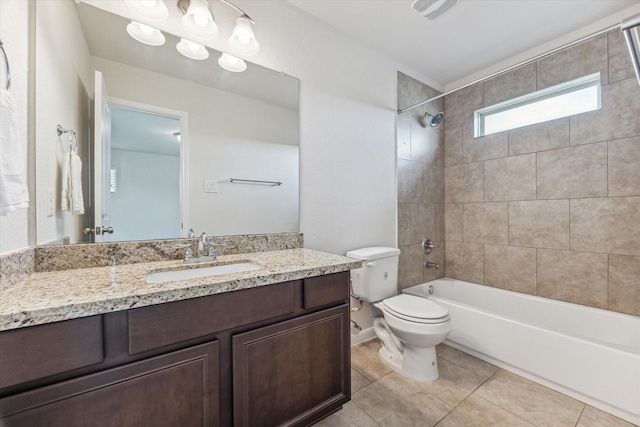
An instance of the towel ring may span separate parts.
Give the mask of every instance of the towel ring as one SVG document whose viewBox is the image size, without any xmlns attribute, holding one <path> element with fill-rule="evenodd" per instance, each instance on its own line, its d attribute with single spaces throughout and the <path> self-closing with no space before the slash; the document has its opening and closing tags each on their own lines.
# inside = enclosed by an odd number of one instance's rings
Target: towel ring
<svg viewBox="0 0 640 427">
<path fill-rule="evenodd" d="M 7 54 L 3 46 L 3 43 L 1 39 L 0 41 L 0 51 L 1 49 L 3 55 L 6 68 L 6 73 L 7 79 L 6 90 L 10 91 L 11 85 L 11 75 L 9 62 Z"/>
</svg>

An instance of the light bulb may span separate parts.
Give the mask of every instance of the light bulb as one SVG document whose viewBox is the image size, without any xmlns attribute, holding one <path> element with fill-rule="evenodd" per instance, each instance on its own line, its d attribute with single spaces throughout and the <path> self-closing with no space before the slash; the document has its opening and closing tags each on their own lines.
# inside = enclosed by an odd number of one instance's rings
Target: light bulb
<svg viewBox="0 0 640 427">
<path fill-rule="evenodd" d="M 251 39 L 250 35 L 244 32 L 238 34 L 238 38 L 239 42 L 245 45 L 249 43 L 251 40 Z"/>
<path fill-rule="evenodd" d="M 145 34 L 149 35 L 153 34 L 156 30 L 153 28 L 147 25 L 138 23 L 137 25 L 138 25 L 141 31 Z"/>
<path fill-rule="evenodd" d="M 158 30 L 152 27 L 133 21 L 126 27 L 128 34 L 138 41 L 152 46 L 159 46 L 165 43 L 165 38 L 163 34 Z"/>
<path fill-rule="evenodd" d="M 204 14 L 198 13 L 199 14 L 194 14 L 193 19 L 196 25 L 197 25 L 202 28 L 206 27 L 209 21 L 208 17 Z"/>
<path fill-rule="evenodd" d="M 231 72 L 241 72 L 247 69 L 247 65 L 244 60 L 238 58 L 229 54 L 223 53 L 219 59 L 218 64 L 224 69 Z"/>
<path fill-rule="evenodd" d="M 167 7 L 162 0 L 125 0 L 125 2 L 130 9 L 139 15 L 147 19 L 159 21 L 165 20 L 170 15 Z"/>
<path fill-rule="evenodd" d="M 257 53 L 260 48 L 259 43 L 256 41 L 255 36 L 251 27 L 251 21 L 244 17 L 241 17 L 236 20 L 236 25 L 229 40 L 229 44 L 233 50 L 243 55 L 252 55 Z"/>
<path fill-rule="evenodd" d="M 186 39 L 182 39 L 176 46 L 177 50 L 183 55 L 191 59 L 204 60 L 208 58 L 209 54 L 206 48 L 202 45 L 191 41 Z"/>
</svg>

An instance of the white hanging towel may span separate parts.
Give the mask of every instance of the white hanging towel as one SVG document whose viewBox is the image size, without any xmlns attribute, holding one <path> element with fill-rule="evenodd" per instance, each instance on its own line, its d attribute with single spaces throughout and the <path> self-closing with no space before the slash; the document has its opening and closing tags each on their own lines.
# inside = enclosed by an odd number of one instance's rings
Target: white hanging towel
<svg viewBox="0 0 640 427">
<path fill-rule="evenodd" d="M 70 177 L 71 189 L 70 196 L 72 208 L 71 211 L 75 214 L 81 215 L 85 213 L 83 196 L 82 185 L 82 162 L 77 153 L 72 151 L 70 154 Z"/>
<path fill-rule="evenodd" d="M 63 155 L 61 163 L 61 182 L 62 186 L 61 191 L 61 210 L 71 212 L 79 215 L 84 214 L 84 204 L 82 188 L 82 163 L 80 158 L 75 152 L 71 151 Z"/>
<path fill-rule="evenodd" d="M 12 94 L 6 90 L 0 90 L 0 215 L 5 215 L 9 212 L 29 207 L 29 194 L 27 184 L 27 172 L 22 143 L 19 137 L 16 104 Z"/>
</svg>

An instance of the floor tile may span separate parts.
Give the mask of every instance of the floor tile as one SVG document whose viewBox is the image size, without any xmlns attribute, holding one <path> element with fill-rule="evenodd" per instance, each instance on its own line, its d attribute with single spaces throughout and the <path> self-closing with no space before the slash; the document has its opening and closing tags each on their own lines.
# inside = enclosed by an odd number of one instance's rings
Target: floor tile
<svg viewBox="0 0 640 427">
<path fill-rule="evenodd" d="M 458 350 L 445 344 L 439 344 L 436 349 L 438 357 L 445 359 L 484 378 L 488 378 L 498 371 L 498 367 L 468 354 Z"/>
<path fill-rule="evenodd" d="M 354 369 L 368 380 L 374 381 L 387 374 L 393 370 L 381 360 L 378 354 L 381 344 L 378 340 L 371 340 L 354 347 L 353 346 L 351 351 L 352 367 Z"/>
<path fill-rule="evenodd" d="M 434 426 L 438 422 L 453 408 L 427 391 L 421 385 L 422 383 L 411 380 L 396 372 L 392 372 L 369 385 L 352 395 L 353 401 L 379 424 L 384 427 L 409 427 L 413 426 L 428 427 Z"/>
<path fill-rule="evenodd" d="M 534 382 L 503 370 L 500 370 L 479 388 L 475 392 L 475 394 L 528 421 L 539 427 L 574 427 L 585 405 L 578 401 Z"/>
<path fill-rule="evenodd" d="M 355 370 L 351 368 L 351 392 L 354 393 L 364 387 L 370 383 L 371 382 Z"/>
<path fill-rule="evenodd" d="M 377 423 L 356 405 L 353 402 L 349 402 L 344 405 L 342 409 L 334 413 L 315 424 L 314 427 L 380 427 Z"/>
<path fill-rule="evenodd" d="M 471 395 L 446 416 L 443 420 L 438 423 L 436 427 L 516 427 L 533 427 L 535 426 L 486 400 L 475 395 Z"/>
<path fill-rule="evenodd" d="M 450 405 L 455 406 L 461 402 L 479 386 L 486 380 L 484 378 L 455 364 L 438 357 L 439 378 L 431 382 L 416 382 L 420 388 L 434 395 Z"/>
<path fill-rule="evenodd" d="M 582 413 L 582 414 L 576 427 L 633 427 L 635 425 L 600 410 L 587 405 Z"/>
</svg>

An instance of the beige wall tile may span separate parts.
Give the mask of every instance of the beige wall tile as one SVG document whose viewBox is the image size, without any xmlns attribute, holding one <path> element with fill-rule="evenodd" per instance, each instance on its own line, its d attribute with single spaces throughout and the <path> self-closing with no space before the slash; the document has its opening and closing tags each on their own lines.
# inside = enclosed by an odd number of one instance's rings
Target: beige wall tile
<svg viewBox="0 0 640 427">
<path fill-rule="evenodd" d="M 511 246 L 501 246 L 485 245 L 484 250 L 484 274 L 485 284 L 491 286 L 512 291 L 536 295 L 536 249 Z"/>
<path fill-rule="evenodd" d="M 609 292 L 608 309 L 630 314 L 640 316 L 640 257 L 609 255 Z"/>
<path fill-rule="evenodd" d="M 608 146 L 608 178 L 609 196 L 640 196 L 640 137 L 609 141 Z"/>
<path fill-rule="evenodd" d="M 487 107 L 531 93 L 536 92 L 536 73 L 537 67 L 535 62 L 521 67 L 501 75 L 488 80 L 484 81 L 484 106 Z"/>
<path fill-rule="evenodd" d="M 445 204 L 433 204 L 433 218 L 434 218 L 432 234 L 428 237 L 435 241 L 445 241 Z"/>
<path fill-rule="evenodd" d="M 492 203 L 472 203 L 464 205 L 463 222 L 463 240 L 466 242 L 481 243 L 504 245 L 508 244 L 508 222 L 509 210 L 507 202 L 496 202 Z"/>
<path fill-rule="evenodd" d="M 571 200 L 570 228 L 571 232 L 571 250 L 597 252 L 624 255 L 640 256 L 640 197 L 621 197 L 615 198 L 581 199 Z"/>
<path fill-rule="evenodd" d="M 402 159 L 398 159 L 398 202 L 418 202 L 423 201 L 423 178 L 425 165 L 421 163 Z"/>
<path fill-rule="evenodd" d="M 463 126 L 451 129 L 444 130 L 444 162 L 445 166 L 457 165 L 462 163 L 462 138 Z"/>
<path fill-rule="evenodd" d="M 484 201 L 501 201 L 536 200 L 536 154 L 522 155 L 493 160 L 488 160 L 484 162 Z"/>
<path fill-rule="evenodd" d="M 438 91 L 405 74 L 398 72 L 397 75 L 397 103 L 398 109 L 403 109 L 441 94 Z M 420 121 L 423 119 L 424 107 L 417 107 L 403 114 L 403 117 L 406 117 L 414 121 Z"/>
<path fill-rule="evenodd" d="M 621 31 L 617 30 L 613 30 L 607 34 L 608 40 L 609 77 L 609 83 L 610 83 L 636 76 L 635 74 L 625 39 Z"/>
<path fill-rule="evenodd" d="M 516 129 L 509 131 L 509 154 L 510 156 L 541 151 L 565 147 L 569 146 L 569 118 L 563 118 L 555 120 L 536 124 Z"/>
<path fill-rule="evenodd" d="M 461 242 L 463 239 L 463 204 L 445 204 L 445 237 L 446 241 L 457 241 Z"/>
<path fill-rule="evenodd" d="M 537 295 L 548 298 L 601 308 L 607 308 L 607 281 L 608 267 L 606 254 L 571 251 L 565 251 L 537 249 Z"/>
<path fill-rule="evenodd" d="M 397 158 L 402 159 L 411 160 L 411 120 L 405 117 L 398 116 L 397 129 Z"/>
<path fill-rule="evenodd" d="M 403 246 L 420 244 L 425 236 L 430 236 L 434 234 L 434 225 L 435 217 L 433 204 L 415 203 L 398 203 L 398 244 Z"/>
<path fill-rule="evenodd" d="M 446 96 L 444 104 L 445 108 L 445 129 L 452 129 L 467 124 L 473 123 L 473 115 L 474 111 L 483 107 L 483 83 L 479 83 L 455 92 Z"/>
<path fill-rule="evenodd" d="M 502 132 L 482 137 L 474 138 L 474 129 L 473 125 L 465 125 L 463 128 L 463 163 L 468 163 L 491 159 L 499 158 L 508 156 L 508 132 Z"/>
<path fill-rule="evenodd" d="M 607 36 L 603 35 L 579 44 L 573 47 L 539 60 L 537 70 L 537 91 L 546 88 L 594 73 L 600 72 L 602 83 L 607 84 L 608 78 Z"/>
<path fill-rule="evenodd" d="M 445 254 L 446 266 L 445 273 L 446 277 L 452 278 L 479 284 L 483 284 L 483 256 L 484 248 L 482 244 L 454 242 L 447 242 Z"/>
<path fill-rule="evenodd" d="M 640 135 L 640 95 L 640 87 L 636 79 L 626 79 L 602 87 L 602 109 L 570 117 L 570 145 L 575 145 L 630 137 Z"/>
<path fill-rule="evenodd" d="M 444 143 L 443 130 L 439 127 L 425 127 L 419 123 L 412 121 L 410 126 L 411 128 L 411 159 L 419 162 L 442 166 L 444 161 Z"/>
<path fill-rule="evenodd" d="M 509 245 L 518 246 L 544 248 L 569 249 L 569 200 L 550 200 L 546 201 L 509 202 Z"/>
<path fill-rule="evenodd" d="M 445 168 L 445 203 L 458 203 L 483 202 L 483 163 L 479 162 L 475 163 L 453 166 Z"/>
<path fill-rule="evenodd" d="M 398 281 L 398 290 L 403 289 L 418 284 L 423 283 L 423 260 L 422 247 L 419 245 L 399 246 L 401 252 L 399 260 Z"/>
<path fill-rule="evenodd" d="M 426 203 L 444 203 L 445 199 L 444 167 L 428 164 L 424 165 L 421 187 L 422 191 L 421 200 Z"/>
<path fill-rule="evenodd" d="M 537 199 L 545 199 L 607 197 L 607 142 L 600 143 L 578 146 L 542 152 L 537 154 Z"/>
</svg>

